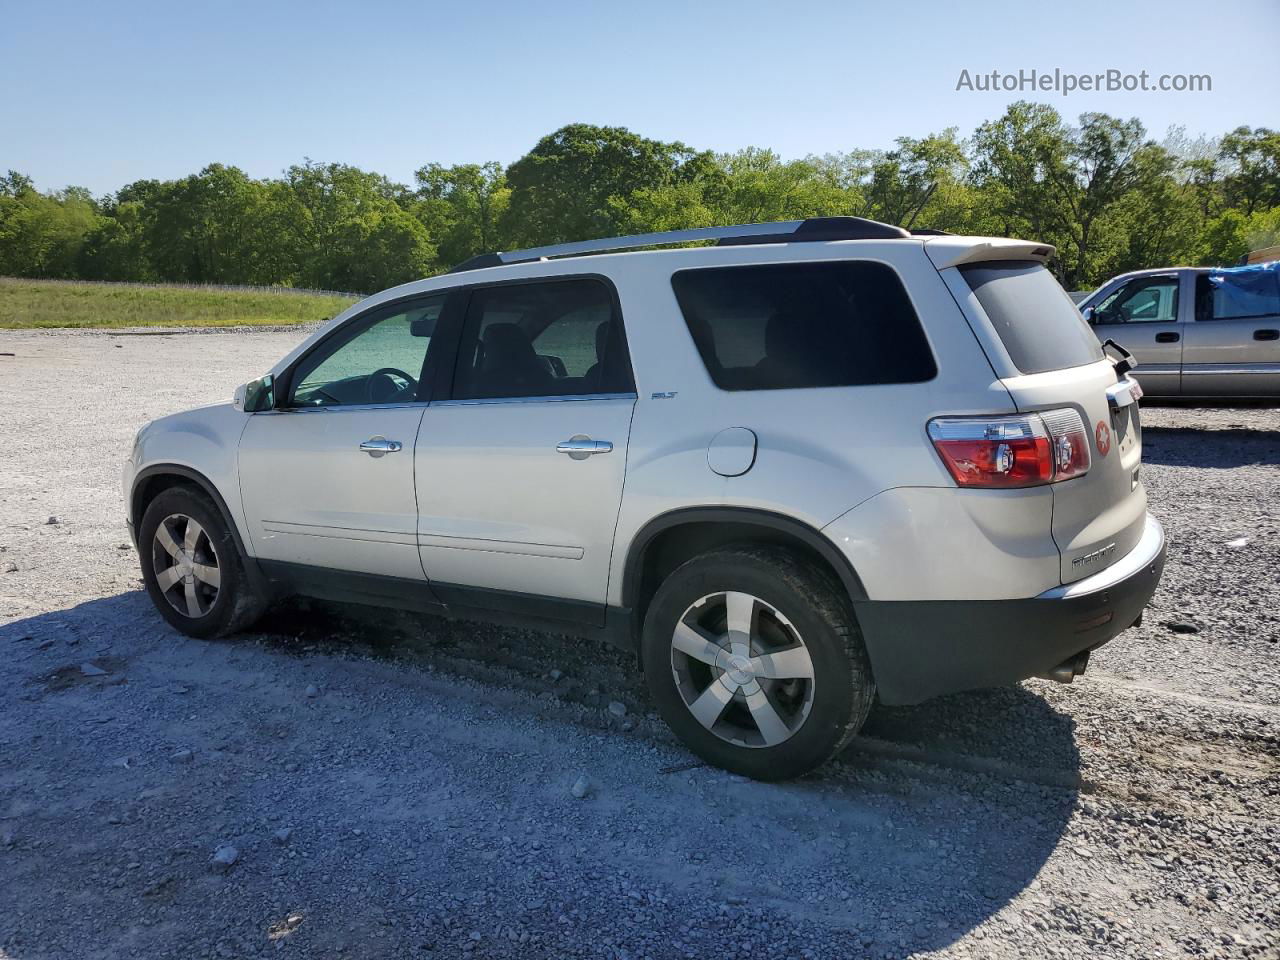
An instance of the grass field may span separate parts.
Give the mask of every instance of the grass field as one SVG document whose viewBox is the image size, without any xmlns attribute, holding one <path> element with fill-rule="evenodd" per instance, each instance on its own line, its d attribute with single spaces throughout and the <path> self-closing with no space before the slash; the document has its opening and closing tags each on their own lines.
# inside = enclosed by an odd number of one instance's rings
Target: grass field
<svg viewBox="0 0 1280 960">
<path fill-rule="evenodd" d="M 356 301 L 352 297 L 288 291 L 264 291 L 187 288 L 177 286 L 76 283 L 0 278 L 0 328 L 220 327 L 224 326 L 293 324 L 315 322 L 332 317 Z"/>
</svg>

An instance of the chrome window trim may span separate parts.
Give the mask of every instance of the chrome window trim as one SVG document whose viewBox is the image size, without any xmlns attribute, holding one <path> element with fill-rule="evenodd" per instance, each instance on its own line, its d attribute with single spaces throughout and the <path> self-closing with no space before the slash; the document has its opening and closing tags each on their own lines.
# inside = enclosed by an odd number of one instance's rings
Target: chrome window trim
<svg viewBox="0 0 1280 960">
<path fill-rule="evenodd" d="M 517 397 L 450 399 L 431 402 L 430 407 L 502 404 L 522 404 L 552 402 L 592 401 L 601 400 L 637 400 L 638 394 L 633 392 L 622 393 L 587 394 L 579 395 L 556 395 Z"/>
<path fill-rule="evenodd" d="M 259 411 L 252 415 L 265 414 L 285 414 L 358 411 L 371 410 L 388 410 L 414 408 L 425 408 L 431 404 L 425 401 L 370 404 L 332 404 L 299 406 L 275 408 L 265 411 Z"/>
<path fill-rule="evenodd" d="M 447 400 L 377 404 L 333 404 L 277 408 L 252 414 L 282 414 L 342 412 L 372 410 L 388 410 L 418 408 L 499 404 L 525 404 L 532 403 L 613 400 L 636 400 L 639 394 L 632 392 L 576 395 L 558 395 L 500 398 L 451 399 Z"/>
</svg>

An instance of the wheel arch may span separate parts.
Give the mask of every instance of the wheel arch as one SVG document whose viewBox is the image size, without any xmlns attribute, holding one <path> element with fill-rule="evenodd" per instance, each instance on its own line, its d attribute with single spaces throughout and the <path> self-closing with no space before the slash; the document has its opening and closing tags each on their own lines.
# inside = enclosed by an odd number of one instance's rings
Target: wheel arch
<svg viewBox="0 0 1280 960">
<path fill-rule="evenodd" d="M 130 498 L 130 520 L 136 544 L 143 513 L 151 502 L 163 491 L 179 485 L 194 485 L 210 498 L 218 510 L 231 533 L 239 553 L 252 570 L 255 566 L 247 551 L 238 526 L 226 502 L 212 481 L 195 469 L 178 464 L 161 463 L 151 465 L 139 471 L 133 482 Z"/>
<path fill-rule="evenodd" d="M 868 599 L 860 577 L 846 556 L 817 529 L 795 518 L 765 510 L 740 507 L 695 507 L 675 510 L 656 517 L 643 526 L 629 544 L 623 575 L 622 602 L 624 607 L 632 611 L 638 628 L 643 621 L 644 611 L 665 576 L 686 560 L 708 550 L 732 543 L 766 543 L 786 546 L 814 560 L 838 579 L 852 603 Z"/>
</svg>

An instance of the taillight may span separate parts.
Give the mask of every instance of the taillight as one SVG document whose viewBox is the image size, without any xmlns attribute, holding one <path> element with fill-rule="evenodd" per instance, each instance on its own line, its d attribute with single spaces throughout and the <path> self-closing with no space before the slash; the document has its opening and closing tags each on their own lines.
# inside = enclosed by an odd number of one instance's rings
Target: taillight
<svg viewBox="0 0 1280 960">
<path fill-rule="evenodd" d="M 1087 472 L 1091 464 L 1088 437 L 1082 419 L 1074 409 L 1063 409 L 1030 414 L 1009 416 L 937 418 L 928 424 L 929 435 L 948 470 L 959 486 L 986 488 L 1012 488 L 1036 486 L 1077 477 Z"/>
<path fill-rule="evenodd" d="M 1089 435 L 1078 412 L 1073 409 L 1060 409 L 1041 412 L 1039 416 L 1044 423 L 1053 442 L 1054 456 L 1054 482 L 1073 478 L 1087 473 L 1091 465 L 1091 457 Z"/>
</svg>

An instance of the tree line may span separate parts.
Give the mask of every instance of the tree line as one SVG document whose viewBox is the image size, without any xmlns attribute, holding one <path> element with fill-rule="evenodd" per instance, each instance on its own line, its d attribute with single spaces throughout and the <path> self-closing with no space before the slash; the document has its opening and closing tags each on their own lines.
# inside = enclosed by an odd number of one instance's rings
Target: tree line
<svg viewBox="0 0 1280 960">
<path fill-rule="evenodd" d="M 528 153 L 505 168 L 497 163 L 421 166 L 410 186 L 351 165 L 305 161 L 275 178 L 253 179 L 237 168 L 216 163 L 180 180 L 138 180 L 103 198 L 79 187 L 39 193 L 26 175 L 12 171 L 0 180 L 0 276 L 292 286 L 369 292 L 447 269 L 478 253 L 621 234 L 821 216 L 858 215 L 908 227 L 1035 239 L 1057 246 L 1054 268 L 1068 289 L 1088 288 L 1122 271 L 1177 263 L 1230 265 L 1251 249 L 1280 243 L 1280 132 L 1243 126 L 1217 138 L 1192 138 L 1179 128 L 1157 143 L 1138 120 L 1086 112 L 1072 125 L 1050 106 L 1019 101 L 963 139 L 954 127 L 920 139 L 901 137 L 890 150 L 857 150 L 786 161 L 764 147 L 719 154 L 646 138 L 623 128 L 572 124 L 545 136 Z"/>
</svg>

